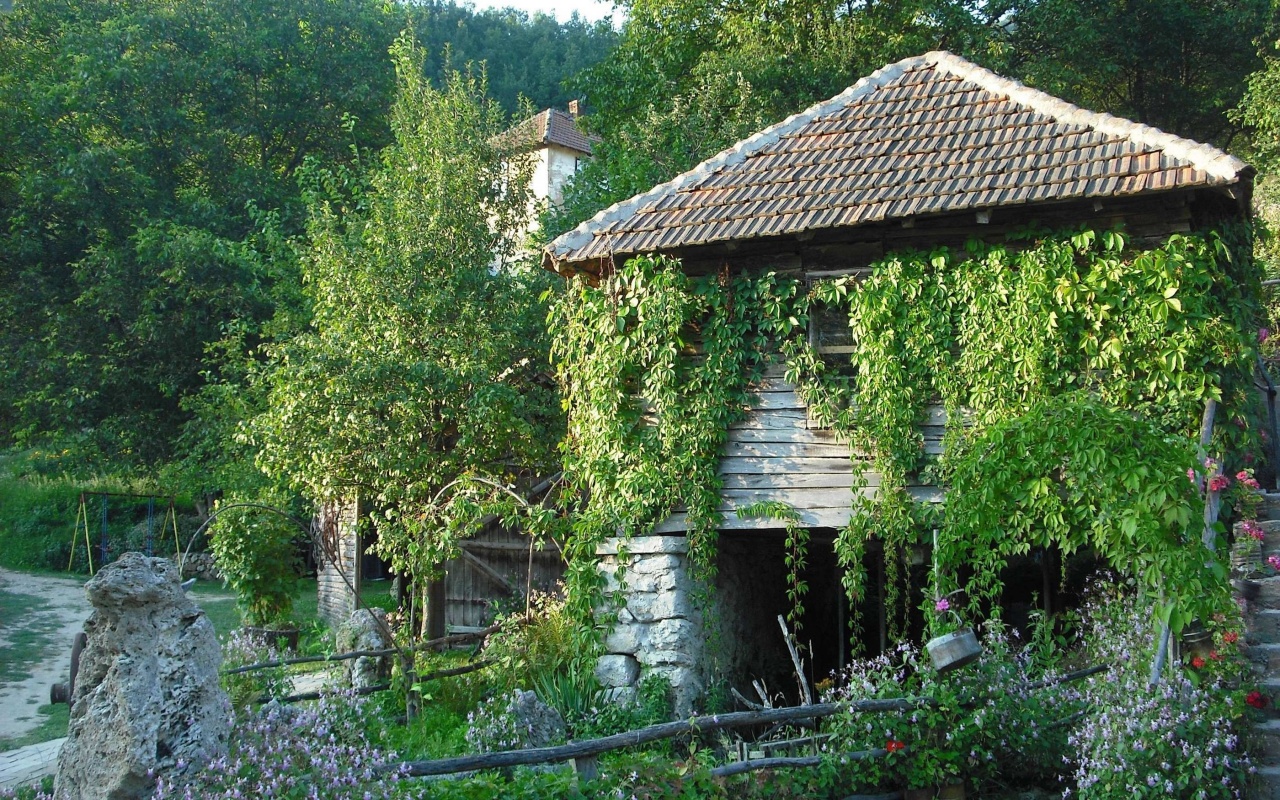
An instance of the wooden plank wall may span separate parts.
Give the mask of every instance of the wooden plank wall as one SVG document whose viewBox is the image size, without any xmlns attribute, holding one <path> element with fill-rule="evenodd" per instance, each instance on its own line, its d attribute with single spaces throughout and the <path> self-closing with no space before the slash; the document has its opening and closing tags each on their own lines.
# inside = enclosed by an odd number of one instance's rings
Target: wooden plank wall
<svg viewBox="0 0 1280 800">
<path fill-rule="evenodd" d="M 719 471 L 723 484 L 722 495 L 723 530 L 776 529 L 783 525 L 774 519 L 739 519 L 736 509 L 762 501 L 781 501 L 793 506 L 805 526 L 839 528 L 849 523 L 855 467 L 848 445 L 838 440 L 833 431 L 819 428 L 810 421 L 805 405 L 792 386 L 781 377 L 781 368 L 772 368 L 755 388 L 758 397 L 745 419 L 730 428 Z M 931 406 L 922 429 L 926 452 L 940 453 L 946 420 L 944 409 Z M 921 485 L 907 487 L 918 502 L 938 502 L 942 497 L 938 487 Z M 654 533 L 683 532 L 686 528 L 686 514 L 676 513 L 656 527 Z M 872 495 L 879 485 L 879 475 L 864 469 L 868 485 L 859 492 Z"/>
<path fill-rule="evenodd" d="M 529 539 L 521 532 L 495 526 L 461 543 L 463 557 L 446 563 L 446 625 L 451 632 L 482 628 L 490 624 L 501 606 L 523 608 L 529 569 Z M 564 567 L 559 547 L 549 542 L 542 551 L 534 550 L 532 587 L 536 590 L 550 590 L 563 577 Z"/>
<path fill-rule="evenodd" d="M 358 593 L 360 584 L 357 519 L 360 511 L 358 500 L 350 500 L 322 508 L 317 525 L 330 524 L 326 516 L 337 517 L 331 524 L 337 524 L 339 532 L 339 558 L 342 572 L 351 583 L 350 588 L 338 570 L 321 555 L 317 565 L 318 614 L 334 627 L 346 622 L 355 608 L 355 596 L 351 590 L 353 586 Z"/>
</svg>

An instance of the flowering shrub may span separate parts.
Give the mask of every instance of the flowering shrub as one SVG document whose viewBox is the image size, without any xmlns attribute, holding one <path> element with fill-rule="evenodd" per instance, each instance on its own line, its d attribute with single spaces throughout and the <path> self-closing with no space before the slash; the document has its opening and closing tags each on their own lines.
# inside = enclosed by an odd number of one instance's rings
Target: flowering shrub
<svg viewBox="0 0 1280 800">
<path fill-rule="evenodd" d="M 17 788 L 8 788 L 0 787 L 0 800 L 52 800 L 51 787 L 51 779 L 46 779 L 45 785 Z"/>
<path fill-rule="evenodd" d="M 1208 659 L 1196 656 L 1191 663 L 1192 671 L 1178 669 L 1155 687 L 1147 685 L 1152 653 L 1151 615 L 1132 598 L 1112 588 L 1098 593 L 1088 602 L 1089 626 L 1086 636 L 1095 660 L 1113 665 L 1109 673 L 1090 679 L 1084 691 L 1090 710 L 1069 738 L 1074 749 L 1069 764 L 1079 798 L 1143 797 L 1178 798 L 1219 798 L 1240 796 L 1251 765 L 1236 730 L 1245 703 L 1224 679 L 1234 664 L 1215 648 Z M 1233 646 L 1239 635 L 1232 631 L 1217 635 L 1217 646 Z"/>
<path fill-rule="evenodd" d="M 244 673 L 222 675 L 221 683 L 236 710 L 248 711 L 262 698 L 287 696 L 291 687 L 284 667 L 273 667 Z M 283 653 L 273 644 L 265 644 L 252 638 L 242 629 L 236 629 L 229 635 L 222 648 L 224 670 L 281 659 Z"/>
<path fill-rule="evenodd" d="M 837 753 L 877 749 L 889 751 L 885 758 L 859 762 L 849 768 L 859 770 L 858 787 L 900 788 L 903 776 L 909 789 L 928 787 L 961 780 L 976 782 L 999 775 L 1002 780 L 1029 781 L 1053 779 L 1066 751 L 1066 724 L 1081 705 L 1080 693 L 1070 686 L 1029 687 L 1035 680 L 1054 676 L 1044 668 L 1047 659 L 996 623 L 988 623 L 984 630 L 982 658 L 954 674 L 938 675 L 916 647 L 906 643 L 878 657 L 854 662 L 841 676 L 840 686 L 827 694 L 826 701 L 898 698 L 910 700 L 928 698 L 938 703 L 900 712 L 851 712 L 834 716 L 827 727 L 834 736 L 830 746 Z"/>
<path fill-rule="evenodd" d="M 365 729 L 367 722 L 363 701 L 350 692 L 324 696 L 318 703 L 305 709 L 271 704 L 240 722 L 233 732 L 229 754 L 206 765 L 196 773 L 173 781 L 158 781 L 153 800 L 237 800 L 250 797 L 299 798 L 381 800 L 395 796 L 398 775 L 375 775 L 375 769 L 395 757 L 393 753 L 383 753 L 369 741 Z"/>
<path fill-rule="evenodd" d="M 519 724 L 516 711 L 522 690 L 516 689 L 481 702 L 467 717 L 468 727 L 465 738 L 468 745 L 473 751 L 479 753 L 528 748 L 533 745 L 529 737 L 532 732 Z"/>
</svg>

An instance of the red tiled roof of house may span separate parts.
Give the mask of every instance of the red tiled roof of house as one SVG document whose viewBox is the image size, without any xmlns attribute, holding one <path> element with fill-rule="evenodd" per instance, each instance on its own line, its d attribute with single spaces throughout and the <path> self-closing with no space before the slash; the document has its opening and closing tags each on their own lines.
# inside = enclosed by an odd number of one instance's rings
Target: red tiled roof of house
<svg viewBox="0 0 1280 800">
<path fill-rule="evenodd" d="M 539 144 L 553 144 L 588 155 L 592 154 L 592 138 L 583 133 L 578 126 L 574 117 L 563 111 L 556 109 L 546 109 L 533 118 L 535 129 L 534 141 Z"/>
<path fill-rule="evenodd" d="M 1232 184 L 1253 173 L 1251 166 L 1217 149 L 1105 114 L 1089 112 L 984 69 L 947 52 L 933 52 L 884 67 L 843 92 L 741 142 L 669 182 L 609 208 L 553 241 L 545 252 L 549 264 L 850 226 L 912 216 L 1045 201 L 1122 196 L 1180 188 Z"/>
</svg>

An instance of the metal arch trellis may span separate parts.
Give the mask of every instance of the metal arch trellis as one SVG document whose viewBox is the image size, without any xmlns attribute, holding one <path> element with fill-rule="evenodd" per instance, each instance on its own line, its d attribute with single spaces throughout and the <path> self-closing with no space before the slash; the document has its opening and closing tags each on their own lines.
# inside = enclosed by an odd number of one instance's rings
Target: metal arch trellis
<svg viewBox="0 0 1280 800">
<path fill-rule="evenodd" d="M 90 575 L 95 574 L 92 535 L 88 513 L 88 497 L 100 497 L 98 552 L 100 565 L 106 565 L 110 555 L 109 517 L 109 497 L 118 497 L 140 499 L 147 499 L 147 532 L 145 542 L 145 553 L 152 556 L 156 531 L 155 524 L 157 497 L 166 500 L 167 504 L 159 526 L 161 534 L 170 528 L 173 534 L 175 559 L 181 552 L 174 497 L 169 495 L 85 491 L 80 493 L 75 524 L 72 537 L 67 572 L 73 569 L 77 547 L 82 533 Z"/>
</svg>

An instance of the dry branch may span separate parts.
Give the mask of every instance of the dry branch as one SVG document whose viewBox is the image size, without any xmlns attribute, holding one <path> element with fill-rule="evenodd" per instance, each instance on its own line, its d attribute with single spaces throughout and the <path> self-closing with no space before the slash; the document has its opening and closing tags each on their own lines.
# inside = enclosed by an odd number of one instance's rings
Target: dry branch
<svg viewBox="0 0 1280 800">
<path fill-rule="evenodd" d="M 814 755 L 799 757 L 777 757 L 749 760 L 730 763 L 712 769 L 711 774 L 718 777 L 737 775 L 755 770 L 820 766 L 824 756 Z M 882 748 L 866 751 L 859 751 L 843 754 L 839 758 L 846 762 L 882 757 L 888 754 L 888 750 Z"/>
</svg>

